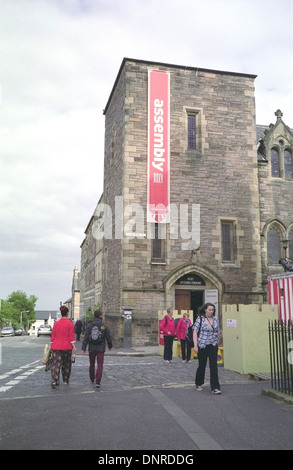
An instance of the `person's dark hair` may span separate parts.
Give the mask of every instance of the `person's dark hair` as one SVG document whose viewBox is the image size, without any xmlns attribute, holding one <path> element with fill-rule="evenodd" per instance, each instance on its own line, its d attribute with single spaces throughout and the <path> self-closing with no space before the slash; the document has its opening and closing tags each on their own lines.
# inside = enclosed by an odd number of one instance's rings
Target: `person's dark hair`
<svg viewBox="0 0 293 470">
<path fill-rule="evenodd" d="M 198 313 L 198 315 L 202 315 L 204 316 L 206 311 L 209 306 L 212 306 L 214 309 L 213 315 L 215 315 L 216 308 L 214 304 L 209 302 L 207 302 L 207 303 L 203 305 L 203 306 L 199 308 Z"/>
<path fill-rule="evenodd" d="M 102 313 L 101 309 L 98 309 L 94 311 L 94 316 L 95 318 L 99 318 L 102 314 Z"/>
<path fill-rule="evenodd" d="M 65 305 L 61 305 L 63 306 L 60 306 L 60 310 L 62 317 L 66 316 L 68 314 L 69 310 Z"/>
</svg>

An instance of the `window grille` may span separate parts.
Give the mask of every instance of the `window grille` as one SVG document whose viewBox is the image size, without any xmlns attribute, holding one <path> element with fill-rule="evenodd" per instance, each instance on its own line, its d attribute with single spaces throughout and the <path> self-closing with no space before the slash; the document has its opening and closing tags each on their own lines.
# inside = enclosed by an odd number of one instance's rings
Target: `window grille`
<svg viewBox="0 0 293 470">
<path fill-rule="evenodd" d="M 188 150 L 195 150 L 196 148 L 196 116 L 193 114 L 188 114 Z"/>
<path fill-rule="evenodd" d="M 267 240 L 267 256 L 268 264 L 278 264 L 279 260 L 281 257 L 281 238 L 279 230 L 275 227 L 271 227 L 268 233 Z"/>
<path fill-rule="evenodd" d="M 280 168 L 279 157 L 279 153 L 277 149 L 273 148 L 271 151 L 271 173 L 272 177 L 280 177 Z"/>
<path fill-rule="evenodd" d="M 224 221 L 226 222 L 222 222 L 221 226 L 222 244 L 222 261 L 225 262 L 234 262 L 234 255 L 235 251 L 234 242 L 234 223 L 232 222 Z"/>
</svg>

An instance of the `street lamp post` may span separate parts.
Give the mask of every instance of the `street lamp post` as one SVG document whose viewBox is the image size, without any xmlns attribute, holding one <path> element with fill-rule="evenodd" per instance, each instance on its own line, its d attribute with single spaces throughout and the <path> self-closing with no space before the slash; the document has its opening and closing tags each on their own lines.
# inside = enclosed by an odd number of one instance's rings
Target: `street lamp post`
<svg viewBox="0 0 293 470">
<path fill-rule="evenodd" d="M 26 311 L 21 311 L 20 314 L 20 324 L 22 327 L 22 315 L 23 313 L 27 313 L 31 312 L 28 310 Z"/>
</svg>

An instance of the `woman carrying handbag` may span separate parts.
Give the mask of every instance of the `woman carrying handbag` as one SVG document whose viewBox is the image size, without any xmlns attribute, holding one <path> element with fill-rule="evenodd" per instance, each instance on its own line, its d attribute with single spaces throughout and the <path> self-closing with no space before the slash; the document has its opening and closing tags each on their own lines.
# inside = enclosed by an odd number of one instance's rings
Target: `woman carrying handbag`
<svg viewBox="0 0 293 470">
<path fill-rule="evenodd" d="M 198 356 L 198 366 L 195 378 L 195 387 L 197 391 L 201 391 L 204 383 L 207 360 L 209 358 L 211 392 L 216 395 L 221 394 L 220 386 L 218 376 L 217 354 L 218 352 L 218 342 L 220 331 L 219 319 L 215 315 L 215 305 L 211 303 L 206 303 L 200 310 L 197 318 L 193 326 L 194 351 Z"/>
</svg>

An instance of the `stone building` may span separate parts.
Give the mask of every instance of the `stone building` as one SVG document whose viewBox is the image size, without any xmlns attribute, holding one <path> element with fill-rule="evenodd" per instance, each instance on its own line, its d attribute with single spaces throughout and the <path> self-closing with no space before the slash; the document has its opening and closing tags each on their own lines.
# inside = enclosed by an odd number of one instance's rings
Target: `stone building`
<svg viewBox="0 0 293 470">
<path fill-rule="evenodd" d="M 76 321 L 80 318 L 80 274 L 76 265 L 73 270 L 73 274 L 71 290 L 71 297 L 64 302 L 64 306 L 65 304 L 69 310 L 69 318 L 75 322 Z"/>
<path fill-rule="evenodd" d="M 199 306 L 209 300 L 216 304 L 219 317 L 222 304 L 262 304 L 267 302 L 267 275 L 284 271 L 278 260 L 284 255 L 293 257 L 292 153 L 293 143 L 292 131 L 284 122 L 280 111 L 276 112 L 276 123 L 265 126 L 257 126 L 255 120 L 254 83 L 257 75 L 212 70 L 124 58 L 104 111 L 105 119 L 105 142 L 103 204 L 99 203 L 86 231 L 86 237 L 82 247 L 81 271 L 81 298 L 84 305 L 97 280 L 101 305 L 113 333 L 115 347 L 125 344 L 125 320 L 122 307 L 130 307 L 131 345 L 158 344 L 157 312 L 171 306 L 175 309 L 192 309 L 195 316 Z M 103 237 L 98 250 L 95 245 L 102 232 Z M 93 226 L 99 219 L 98 228 Z"/>
<path fill-rule="evenodd" d="M 293 257 L 293 208 L 292 204 L 293 196 L 293 175 L 292 162 L 293 140 L 293 131 L 285 123 L 282 119 L 282 112 L 278 109 L 275 113 L 276 117 L 276 122 L 266 127 L 262 126 L 257 126 L 258 141 L 258 185 L 260 212 L 260 222 L 262 274 L 262 281 L 265 286 L 267 276 L 273 274 L 278 274 L 283 271 L 283 267 L 279 263 L 280 259 L 287 260 L 290 264 Z"/>
<path fill-rule="evenodd" d="M 95 213 L 95 210 L 85 230 L 85 237 L 81 245 L 81 262 L 80 283 L 81 287 L 80 304 L 80 319 L 84 318 L 88 309 L 94 310 L 97 306 L 101 306 L 102 272 L 102 255 L 103 239 L 98 234 L 101 229 L 98 222 L 98 218 Z M 101 196 L 98 203 L 99 207 L 103 202 L 103 196 Z"/>
</svg>

